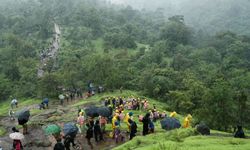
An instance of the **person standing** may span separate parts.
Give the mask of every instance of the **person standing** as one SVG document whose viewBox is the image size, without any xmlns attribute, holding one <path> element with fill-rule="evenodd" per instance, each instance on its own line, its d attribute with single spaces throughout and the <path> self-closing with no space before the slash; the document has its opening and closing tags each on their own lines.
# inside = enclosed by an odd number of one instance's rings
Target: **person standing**
<svg viewBox="0 0 250 150">
<path fill-rule="evenodd" d="M 65 150 L 65 148 L 62 142 L 62 139 L 60 135 L 59 136 L 55 136 L 56 138 L 57 143 L 55 145 L 53 150 Z"/>
<path fill-rule="evenodd" d="M 44 98 L 43 101 L 44 107 L 48 109 L 49 98 L 48 100 L 48 98 Z"/>
<path fill-rule="evenodd" d="M 242 128 L 242 126 L 238 125 L 237 128 L 238 128 L 234 136 L 236 138 L 245 138 L 245 136 L 244 132 Z"/>
<path fill-rule="evenodd" d="M 71 142 L 73 147 L 77 145 L 74 143 L 75 136 L 69 135 L 67 135 L 63 138 L 65 138 L 64 143 L 65 148 L 66 150 L 70 150 L 70 144 Z"/>
<path fill-rule="evenodd" d="M 100 116 L 100 120 L 99 120 L 102 133 L 105 133 L 105 130 L 107 122 L 106 118 L 102 116 Z"/>
<path fill-rule="evenodd" d="M 142 121 L 143 125 L 143 136 L 147 135 L 149 130 L 150 117 L 149 119 L 150 115 L 150 113 L 148 113 L 143 117 Z"/>
<path fill-rule="evenodd" d="M 62 94 L 59 95 L 60 104 L 63 105 L 65 96 Z"/>
<path fill-rule="evenodd" d="M 103 141 L 103 136 L 99 122 L 99 120 L 96 120 L 94 127 L 94 134 L 95 140 L 96 142 Z"/>
<path fill-rule="evenodd" d="M 184 129 L 185 128 L 187 128 L 191 127 L 191 123 L 192 117 L 189 113 L 186 118 L 185 116 L 185 118 L 183 124 Z"/>
<path fill-rule="evenodd" d="M 129 134 L 130 130 L 130 123 L 128 122 L 129 118 L 130 120 L 133 115 L 133 112 L 128 112 L 130 113 L 127 113 L 124 119 L 124 121 L 127 125 L 127 131 Z"/>
<path fill-rule="evenodd" d="M 136 136 L 137 130 L 137 126 L 136 122 L 131 119 L 128 120 L 128 121 L 130 124 L 130 140 L 134 139 L 132 138 Z"/>
<path fill-rule="evenodd" d="M 23 150 L 23 146 L 21 142 L 21 140 L 13 140 L 13 149 L 16 150 Z"/>
<path fill-rule="evenodd" d="M 14 113 L 14 112 L 11 108 L 9 111 L 9 116 L 11 121 L 15 120 Z"/>
<path fill-rule="evenodd" d="M 87 140 L 88 144 L 89 145 L 92 150 L 93 148 L 93 146 L 91 142 L 91 138 L 93 138 L 93 126 L 91 126 L 91 123 L 87 123 L 86 125 L 87 129 L 86 136 L 85 136 Z"/>
<path fill-rule="evenodd" d="M 18 108 L 18 102 L 16 98 L 14 98 L 11 102 L 11 107 L 13 110 L 14 106 L 17 108 Z"/>
<path fill-rule="evenodd" d="M 84 126 L 85 120 L 83 113 L 84 112 L 79 112 L 79 115 L 77 119 L 77 123 L 79 124 L 80 130 L 81 131 L 80 134 L 82 131 Z"/>
</svg>

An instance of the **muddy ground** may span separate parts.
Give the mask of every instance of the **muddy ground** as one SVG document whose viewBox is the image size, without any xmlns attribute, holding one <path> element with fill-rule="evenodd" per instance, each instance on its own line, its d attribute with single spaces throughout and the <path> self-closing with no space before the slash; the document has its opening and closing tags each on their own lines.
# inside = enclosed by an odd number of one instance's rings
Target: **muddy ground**
<svg viewBox="0 0 250 150">
<path fill-rule="evenodd" d="M 51 104 L 49 109 L 45 109 L 43 112 L 36 115 L 31 115 L 29 123 L 31 123 L 28 127 L 28 133 L 22 141 L 23 147 L 24 145 L 24 150 L 52 150 L 56 142 L 54 138 L 50 136 L 45 135 L 44 129 L 46 124 L 54 123 L 58 124 L 63 127 L 64 122 L 68 122 L 76 120 L 76 115 L 74 116 L 71 114 L 77 114 L 77 108 L 70 107 L 72 103 L 73 105 L 76 101 L 71 103 L 65 104 L 69 106 L 63 107 L 58 105 L 57 103 Z M 2 137 L 0 137 L 0 146 L 5 150 L 11 150 L 13 141 L 9 138 L 9 134 L 13 131 L 11 131 L 12 127 L 16 126 L 18 125 L 17 120 L 13 121 L 10 120 L 9 117 L 4 117 L 0 119 L 0 125 L 4 127 L 8 132 Z M 107 130 L 107 132 L 104 136 L 105 141 L 98 143 L 95 142 L 94 137 L 91 141 L 94 146 L 94 149 L 99 150 L 108 150 L 123 143 L 115 143 L 114 139 L 110 138 Z M 85 138 L 85 133 L 79 133 L 76 138 L 76 143 L 80 145 L 82 150 L 86 150 L 90 149 L 89 144 L 88 146 L 87 141 Z M 37 109 L 37 106 L 30 106 L 30 109 Z M 128 135 L 124 134 L 126 136 L 124 141 L 128 141 Z M 80 107 L 84 107 L 90 104 L 86 104 Z M 22 128 L 20 128 L 19 131 L 22 132 Z M 75 148 L 71 148 L 72 150 Z"/>
</svg>

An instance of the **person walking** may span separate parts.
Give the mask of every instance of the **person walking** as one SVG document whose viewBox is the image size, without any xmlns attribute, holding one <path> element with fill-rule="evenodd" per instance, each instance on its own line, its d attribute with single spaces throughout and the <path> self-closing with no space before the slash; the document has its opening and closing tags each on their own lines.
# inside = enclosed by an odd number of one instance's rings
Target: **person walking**
<svg viewBox="0 0 250 150">
<path fill-rule="evenodd" d="M 128 120 L 128 121 L 130 124 L 130 140 L 134 139 L 132 138 L 136 136 L 137 130 L 137 126 L 136 122 L 131 119 Z"/>
<path fill-rule="evenodd" d="M 94 133 L 95 141 L 98 142 L 103 141 L 103 134 L 101 130 L 100 123 L 99 125 L 99 120 L 96 120 L 94 127 Z"/>
<path fill-rule="evenodd" d="M 148 113 L 143 117 L 142 121 L 143 125 L 143 136 L 147 135 L 149 130 L 150 117 L 149 119 L 150 115 L 150 113 Z"/>
<path fill-rule="evenodd" d="M 91 138 L 93 138 L 93 125 L 92 127 L 91 123 L 87 123 L 86 125 L 87 129 L 86 136 L 85 136 L 87 140 L 88 144 L 89 145 L 92 150 L 93 148 L 93 146 L 91 142 Z"/>
</svg>

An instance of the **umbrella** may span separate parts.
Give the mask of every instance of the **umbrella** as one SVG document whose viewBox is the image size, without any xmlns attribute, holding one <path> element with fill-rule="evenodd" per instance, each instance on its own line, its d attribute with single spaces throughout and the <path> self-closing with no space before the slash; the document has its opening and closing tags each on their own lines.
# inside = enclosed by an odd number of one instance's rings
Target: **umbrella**
<svg viewBox="0 0 250 150">
<path fill-rule="evenodd" d="M 180 128 L 181 126 L 180 121 L 175 118 L 167 117 L 161 121 L 161 123 L 162 129 L 169 130 L 175 129 L 176 128 Z"/>
<path fill-rule="evenodd" d="M 47 135 L 52 134 L 59 134 L 61 131 L 61 129 L 58 125 L 54 124 L 50 124 L 52 125 L 48 125 L 45 129 L 45 131 Z"/>
<path fill-rule="evenodd" d="M 11 139 L 16 140 L 20 140 L 24 139 L 24 135 L 23 134 L 18 132 L 13 132 L 15 133 L 11 133 L 9 136 Z"/>
<path fill-rule="evenodd" d="M 97 108 L 97 111 L 99 115 L 105 117 L 110 117 L 108 116 L 112 115 L 112 112 L 109 111 L 111 110 L 107 107 L 101 107 Z"/>
<path fill-rule="evenodd" d="M 19 120 L 21 119 L 18 119 L 18 123 L 19 125 L 23 125 L 27 123 L 29 121 L 25 119 Z"/>
<path fill-rule="evenodd" d="M 79 130 L 75 123 L 72 122 L 64 124 L 63 131 L 65 135 L 73 135 L 73 136 L 77 134 L 78 130 Z"/>
<path fill-rule="evenodd" d="M 24 120 L 28 121 L 30 116 L 30 111 L 28 109 L 24 109 L 20 111 L 16 113 L 16 114 L 18 118 L 18 120 Z"/>
<path fill-rule="evenodd" d="M 210 135 L 210 129 L 206 124 L 202 123 L 200 125 L 199 123 L 196 127 L 197 131 L 203 135 Z"/>
<path fill-rule="evenodd" d="M 96 106 L 92 106 L 85 109 L 85 111 L 86 115 L 92 117 L 98 117 L 99 116 L 98 109 Z"/>
</svg>

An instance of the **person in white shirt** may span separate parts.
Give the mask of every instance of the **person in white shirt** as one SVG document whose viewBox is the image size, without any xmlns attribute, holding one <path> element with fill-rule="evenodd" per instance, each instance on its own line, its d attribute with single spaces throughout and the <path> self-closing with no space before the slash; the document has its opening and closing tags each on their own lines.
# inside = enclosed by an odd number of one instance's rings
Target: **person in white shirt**
<svg viewBox="0 0 250 150">
<path fill-rule="evenodd" d="M 11 108 L 13 109 L 15 105 L 16 109 L 18 106 L 18 102 L 16 98 L 14 98 L 11 102 Z"/>
</svg>

